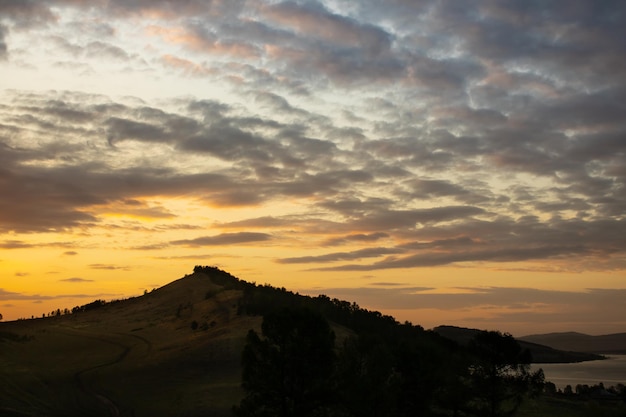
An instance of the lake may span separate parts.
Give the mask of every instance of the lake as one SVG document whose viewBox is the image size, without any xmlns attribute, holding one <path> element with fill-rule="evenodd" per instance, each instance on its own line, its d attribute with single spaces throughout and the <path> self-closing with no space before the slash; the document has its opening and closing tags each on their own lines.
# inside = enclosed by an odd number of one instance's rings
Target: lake
<svg viewBox="0 0 626 417">
<path fill-rule="evenodd" d="M 545 375 L 545 380 L 553 382 L 558 388 L 562 389 L 567 385 L 571 385 L 573 389 L 579 384 L 595 385 L 601 382 L 607 387 L 621 383 L 626 385 L 626 355 L 605 355 L 609 358 L 606 360 L 590 361 L 578 363 L 562 364 L 532 364 L 532 370 L 542 368 Z"/>
</svg>

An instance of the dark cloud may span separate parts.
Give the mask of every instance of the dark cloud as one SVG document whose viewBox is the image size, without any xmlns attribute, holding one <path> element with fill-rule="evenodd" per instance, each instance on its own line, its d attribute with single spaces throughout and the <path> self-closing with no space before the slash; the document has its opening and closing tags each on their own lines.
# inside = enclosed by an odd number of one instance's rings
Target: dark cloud
<svg viewBox="0 0 626 417">
<path fill-rule="evenodd" d="M 332 42 L 362 48 L 373 54 L 378 54 L 390 48 L 391 42 L 391 36 L 381 28 L 368 24 L 364 24 L 352 19 L 330 12 L 320 3 L 315 2 L 305 3 L 284 2 L 264 7 L 261 11 L 271 19 L 300 33 L 307 36 L 317 37 Z"/>
<path fill-rule="evenodd" d="M 111 145 L 123 140 L 134 140 L 150 142 L 162 142 L 170 139 L 170 136 L 163 130 L 161 128 L 148 123 L 139 122 L 131 120 L 113 117 L 106 121 L 108 140 Z"/>
<path fill-rule="evenodd" d="M 278 259 L 277 262 L 284 264 L 311 263 L 323 263 L 340 261 L 364 259 L 365 258 L 378 257 L 385 255 L 403 253 L 404 250 L 397 248 L 367 248 L 349 252 L 338 252 L 315 256 L 311 256 L 287 258 Z"/>
<path fill-rule="evenodd" d="M 413 229 L 419 224 L 425 224 L 457 220 L 485 213 L 483 209 L 477 207 L 467 206 L 447 206 L 424 209 L 406 210 L 383 210 L 355 221 L 351 224 L 354 228 L 364 230 L 391 230 L 404 228 Z"/>
<path fill-rule="evenodd" d="M 352 242 L 374 242 L 383 239 L 388 238 L 389 234 L 381 232 L 376 233 L 364 234 L 352 234 L 337 238 L 333 238 L 326 241 L 325 245 L 329 246 L 333 246 L 351 243 Z"/>
<path fill-rule="evenodd" d="M 559 264 L 562 270 L 578 271 L 583 270 L 610 270 L 622 268 L 624 263 L 619 254 L 623 252 L 623 234 L 625 225 L 623 221 L 595 221 L 554 219 L 548 223 L 541 222 L 536 218 L 523 218 L 516 221 L 501 219 L 488 222 L 482 221 L 465 221 L 455 225 L 441 226 L 435 225 L 422 228 L 413 233 L 423 239 L 435 237 L 442 238 L 429 241 L 425 240 L 402 244 L 397 247 L 408 253 L 401 257 L 388 257 L 371 264 L 349 264 L 319 269 L 341 271 L 364 271 L 403 268 L 413 268 L 439 266 L 459 263 L 488 261 L 502 263 L 535 260 L 570 260 L 569 264 Z M 596 258 L 599 253 L 604 253 L 604 260 Z M 411 234 L 402 234 L 408 238 Z"/>
<path fill-rule="evenodd" d="M 2 25 L 0 23 L 0 61 L 7 59 L 8 54 L 8 50 L 7 45 L 5 39 L 7 33 L 7 29 Z"/>
<path fill-rule="evenodd" d="M 28 27 L 40 24 L 44 24 L 55 20 L 55 14 L 49 9 L 49 5 L 47 5 L 35 0 L 5 0 L 0 3 L 0 14 L 3 18 L 8 19 L 14 24 L 19 27 Z"/>
<path fill-rule="evenodd" d="M 28 243 L 23 241 L 11 240 L 1 242 L 0 247 L 4 249 L 16 249 L 31 248 L 34 246 L 32 243 Z"/>
<path fill-rule="evenodd" d="M 205 152 L 228 161 L 236 161 L 244 159 L 251 159 L 257 161 L 270 161 L 272 157 L 271 149 L 275 147 L 262 138 L 231 125 L 227 122 L 223 123 L 215 124 L 182 142 L 179 149 L 191 152 Z"/>
<path fill-rule="evenodd" d="M 328 271 L 369 271 L 387 269 L 429 267 L 447 265 L 453 263 L 480 261 L 503 262 L 513 262 L 564 257 L 571 257 L 588 254 L 588 250 L 581 245 L 566 245 L 559 247 L 543 246 L 523 248 L 518 249 L 514 248 L 485 250 L 481 251 L 459 251 L 444 253 L 428 253 L 396 258 L 388 258 L 370 265 L 346 265 L 317 269 Z"/>
<path fill-rule="evenodd" d="M 192 239 L 178 240 L 170 242 L 173 245 L 180 245 L 190 247 L 217 246 L 222 245 L 229 245 L 242 244 L 267 241 L 272 239 L 271 234 L 250 232 L 241 232 L 237 233 L 228 233 L 212 236 L 201 237 Z"/>
</svg>

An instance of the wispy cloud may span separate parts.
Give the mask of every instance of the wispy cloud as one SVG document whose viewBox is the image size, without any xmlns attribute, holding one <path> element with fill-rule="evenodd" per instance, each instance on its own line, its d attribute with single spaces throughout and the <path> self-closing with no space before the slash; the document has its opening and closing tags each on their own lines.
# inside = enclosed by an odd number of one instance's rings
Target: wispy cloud
<svg viewBox="0 0 626 417">
<path fill-rule="evenodd" d="M 0 288 L 0 301 L 26 301 L 41 302 L 49 300 L 80 298 L 86 298 L 109 297 L 119 296 L 119 294 L 109 293 L 76 294 L 63 294 L 47 295 L 33 294 L 9 291 Z"/>
<path fill-rule="evenodd" d="M 244 244 L 249 243 L 266 241 L 270 240 L 272 236 L 264 233 L 244 232 L 238 233 L 226 233 L 218 235 L 201 237 L 193 239 L 178 240 L 170 242 L 173 245 L 181 245 L 191 247 L 216 246 L 219 245 Z"/>
<path fill-rule="evenodd" d="M 61 279 L 60 282 L 76 283 L 79 283 L 94 282 L 94 280 L 81 278 L 79 277 L 71 277 L 73 278 Z"/>
</svg>

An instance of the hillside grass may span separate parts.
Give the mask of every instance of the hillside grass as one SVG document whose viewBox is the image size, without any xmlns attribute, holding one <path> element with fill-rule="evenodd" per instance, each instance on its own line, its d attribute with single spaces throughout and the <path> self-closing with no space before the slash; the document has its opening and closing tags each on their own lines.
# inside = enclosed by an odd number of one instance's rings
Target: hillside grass
<svg viewBox="0 0 626 417">
<path fill-rule="evenodd" d="M 241 375 L 240 356 L 248 329 L 260 327 L 261 318 L 236 314 L 241 291 L 224 290 L 202 274 L 194 274 L 138 298 L 107 304 L 95 310 L 80 312 L 71 315 L 4 323 L 0 323 L 0 413 L 9 414 L 11 410 L 19 410 L 27 415 L 113 415 L 118 412 L 122 415 L 151 416 L 199 415 L 201 411 L 215 416 L 230 415 L 232 406 L 238 403 L 243 394 L 240 387 Z M 191 328 L 194 321 L 198 324 L 196 329 Z"/>
</svg>

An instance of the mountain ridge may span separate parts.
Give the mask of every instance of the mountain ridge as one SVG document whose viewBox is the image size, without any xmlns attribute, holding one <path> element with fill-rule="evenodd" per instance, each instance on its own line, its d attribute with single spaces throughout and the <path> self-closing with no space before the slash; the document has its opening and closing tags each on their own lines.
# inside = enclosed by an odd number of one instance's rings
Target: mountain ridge
<svg viewBox="0 0 626 417">
<path fill-rule="evenodd" d="M 542 344 L 557 349 L 566 349 L 589 353 L 602 354 L 626 354 L 626 333 L 614 333 L 602 335 L 591 335 L 575 332 L 552 332 L 552 333 L 528 335 L 518 338 L 519 340 Z"/>
<path fill-rule="evenodd" d="M 522 348 L 530 351 L 534 363 L 570 363 L 606 359 L 602 356 L 591 352 L 583 352 L 572 349 L 558 349 L 548 345 L 541 343 L 515 338 Z M 484 330 L 446 325 L 434 327 L 433 331 L 458 343 L 465 345 L 469 343 L 472 338 Z"/>
</svg>

